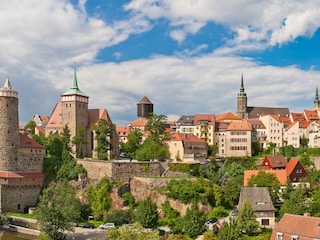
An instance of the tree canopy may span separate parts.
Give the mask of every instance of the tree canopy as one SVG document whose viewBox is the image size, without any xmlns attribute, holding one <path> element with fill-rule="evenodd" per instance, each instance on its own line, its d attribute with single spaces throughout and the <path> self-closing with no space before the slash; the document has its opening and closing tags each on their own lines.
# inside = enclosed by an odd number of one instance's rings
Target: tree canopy
<svg viewBox="0 0 320 240">
<path fill-rule="evenodd" d="M 58 182 L 52 182 L 43 192 L 43 193 L 40 197 L 40 201 L 37 208 L 36 213 L 36 217 L 40 225 L 41 229 L 49 238 L 53 240 L 58 240 L 63 238 L 63 234 L 66 230 L 73 231 L 73 227 L 72 223 L 76 222 L 80 219 L 81 209 L 81 205 L 79 199 L 76 197 L 74 189 L 66 184 Z"/>
</svg>

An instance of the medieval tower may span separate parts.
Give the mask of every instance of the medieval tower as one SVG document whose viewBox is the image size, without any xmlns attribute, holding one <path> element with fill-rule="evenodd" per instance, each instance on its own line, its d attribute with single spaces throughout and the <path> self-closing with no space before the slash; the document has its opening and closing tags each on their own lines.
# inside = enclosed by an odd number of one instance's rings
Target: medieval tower
<svg viewBox="0 0 320 240">
<path fill-rule="evenodd" d="M 80 90 L 78 86 L 77 78 L 76 74 L 76 70 L 74 70 L 72 85 L 68 91 L 61 95 L 61 104 L 62 112 L 61 120 L 62 126 L 67 126 L 70 130 L 71 139 L 76 136 L 78 131 L 78 127 L 81 127 L 86 130 L 88 127 L 88 107 L 89 97 Z M 76 152 L 75 146 L 73 146 L 73 152 Z"/>
<path fill-rule="evenodd" d="M 37 143 L 27 136 L 19 134 L 18 100 L 18 92 L 14 90 L 11 86 L 9 79 L 7 79 L 4 85 L 0 90 L 0 112 L 1 110 L 0 121 L 0 211 L 1 213 L 9 211 L 18 212 L 26 212 L 28 207 L 35 206 L 43 184 L 44 175 L 42 171 L 43 159 L 45 155 L 45 151 L 44 147 Z"/>
<path fill-rule="evenodd" d="M 153 104 L 145 95 L 139 102 L 137 105 L 137 113 L 138 119 L 148 119 L 153 112 Z"/>
<path fill-rule="evenodd" d="M 242 119 L 246 119 L 248 118 L 247 105 L 247 96 L 245 92 L 243 80 L 243 74 L 241 77 L 241 81 L 240 92 L 238 93 L 237 100 L 237 116 Z"/>
</svg>

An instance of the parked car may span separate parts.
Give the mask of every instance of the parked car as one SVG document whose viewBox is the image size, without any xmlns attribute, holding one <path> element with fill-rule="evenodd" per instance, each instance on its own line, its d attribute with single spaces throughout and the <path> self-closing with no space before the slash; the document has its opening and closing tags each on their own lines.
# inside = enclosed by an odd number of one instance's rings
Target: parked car
<svg viewBox="0 0 320 240">
<path fill-rule="evenodd" d="M 102 229 L 114 228 L 115 226 L 115 224 L 113 223 L 107 223 L 100 225 L 99 228 Z"/>
<path fill-rule="evenodd" d="M 90 222 L 88 222 L 78 225 L 83 228 L 88 228 L 93 229 L 94 228 L 94 224 Z"/>
</svg>

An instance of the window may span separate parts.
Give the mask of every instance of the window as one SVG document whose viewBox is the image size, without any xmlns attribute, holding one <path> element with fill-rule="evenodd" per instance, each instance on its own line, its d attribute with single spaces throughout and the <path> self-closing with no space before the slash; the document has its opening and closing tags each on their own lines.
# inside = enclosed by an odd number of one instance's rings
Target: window
<svg viewBox="0 0 320 240">
<path fill-rule="evenodd" d="M 283 238 L 283 233 L 281 232 L 277 232 L 276 236 L 276 240 L 282 240 Z"/>
<path fill-rule="evenodd" d="M 291 238 L 291 240 L 298 240 L 299 236 L 297 235 L 292 235 Z"/>
<path fill-rule="evenodd" d="M 261 225 L 264 226 L 268 226 L 269 224 L 269 219 L 262 219 L 261 221 Z"/>
</svg>

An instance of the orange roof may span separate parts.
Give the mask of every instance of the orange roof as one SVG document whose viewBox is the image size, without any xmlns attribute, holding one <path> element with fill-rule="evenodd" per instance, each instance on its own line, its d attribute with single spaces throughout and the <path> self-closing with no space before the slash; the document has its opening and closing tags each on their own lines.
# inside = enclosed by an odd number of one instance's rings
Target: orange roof
<svg viewBox="0 0 320 240">
<path fill-rule="evenodd" d="M 271 170 L 265 170 L 261 169 L 259 170 L 245 170 L 244 173 L 244 185 L 245 187 L 248 186 L 248 180 L 253 176 L 257 175 L 259 171 L 263 171 L 267 173 L 275 174 L 280 183 L 280 185 L 285 186 L 287 183 L 287 179 L 286 170 L 284 169 L 279 170 L 275 170 L 269 169 Z"/>
<path fill-rule="evenodd" d="M 147 124 L 149 120 L 147 119 L 139 119 L 135 121 L 130 124 L 131 127 L 143 127 L 147 125 L 145 124 Z"/>
<path fill-rule="evenodd" d="M 58 103 L 57 103 L 54 109 L 46 126 L 46 128 L 61 128 L 62 126 L 62 119 L 61 115 L 62 109 L 61 102 L 60 102 Z"/>
<path fill-rule="evenodd" d="M 296 166 L 299 162 L 299 160 L 295 158 L 291 158 L 286 167 L 287 175 L 288 176 L 290 175 Z"/>
<path fill-rule="evenodd" d="M 228 113 L 221 114 L 216 117 L 216 121 L 221 121 L 236 120 L 242 120 L 238 117 L 236 117 L 238 116 L 230 112 L 226 112 Z"/>
<path fill-rule="evenodd" d="M 227 128 L 227 131 L 239 130 L 244 131 L 252 131 L 252 127 L 250 123 L 246 121 L 242 121 L 238 122 L 231 122 Z"/>
<path fill-rule="evenodd" d="M 252 128 L 259 129 L 264 129 L 266 128 L 262 121 L 258 119 L 248 119 L 247 122 L 251 124 Z"/>
<path fill-rule="evenodd" d="M 189 133 L 190 134 L 184 133 L 174 133 L 170 135 L 167 139 L 167 140 L 172 141 L 176 141 L 191 142 L 206 143 L 206 141 L 202 139 L 201 139 L 194 135 Z"/>
<path fill-rule="evenodd" d="M 318 121 L 319 119 L 319 118 L 318 114 L 316 110 L 304 110 L 305 115 L 308 121 Z"/>
<path fill-rule="evenodd" d="M 45 147 L 37 142 L 35 141 L 31 138 L 25 135 L 21 134 L 20 135 L 20 139 L 19 146 L 23 148 L 38 148 L 45 149 Z"/>
<path fill-rule="evenodd" d="M 283 234 L 282 239 L 284 240 L 289 239 L 293 239 L 292 236 L 295 235 L 299 236 L 299 240 L 301 239 L 304 240 L 310 239 L 311 240 L 320 238 L 320 228 L 319 224 L 320 222 L 320 218 L 318 217 L 305 216 L 299 215 L 289 214 L 285 214 L 280 220 L 273 230 L 272 235 L 270 239 L 273 240 L 279 239 L 276 237 L 277 233 L 281 233 Z"/>
<path fill-rule="evenodd" d="M 291 114 L 293 121 L 301 121 L 306 120 L 305 117 L 303 113 L 291 113 Z"/>
<path fill-rule="evenodd" d="M 27 172 L 29 173 L 19 172 L 4 171 L 0 171 L 0 178 L 37 178 L 41 177 L 40 178 L 44 177 L 44 174 L 41 172 Z"/>
<path fill-rule="evenodd" d="M 119 134 L 119 136 L 127 136 L 129 135 L 131 131 L 129 130 L 131 130 L 130 127 L 126 126 L 116 126 L 116 130 Z"/>
<path fill-rule="evenodd" d="M 200 121 L 208 121 L 209 126 L 210 125 L 213 125 L 214 124 L 214 120 L 215 116 L 214 114 L 195 114 L 194 121 L 195 119 L 195 125 L 199 125 L 200 123 Z"/>
</svg>

